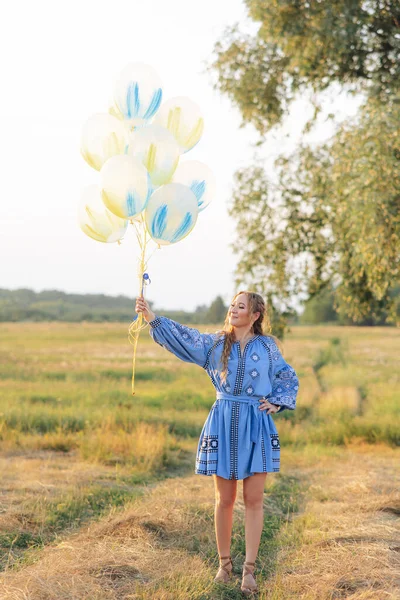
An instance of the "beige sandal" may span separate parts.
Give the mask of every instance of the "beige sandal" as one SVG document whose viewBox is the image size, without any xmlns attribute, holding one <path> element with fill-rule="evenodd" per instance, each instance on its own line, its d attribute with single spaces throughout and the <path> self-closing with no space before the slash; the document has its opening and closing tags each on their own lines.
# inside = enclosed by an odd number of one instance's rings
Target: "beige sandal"
<svg viewBox="0 0 400 600">
<path fill-rule="evenodd" d="M 232 570 L 233 566 L 231 556 L 225 557 L 220 557 L 220 564 L 219 569 L 215 578 L 214 577 L 214 582 L 219 583 L 227 583 L 232 575 Z M 230 569 L 226 568 L 230 565 Z M 224 564 L 223 561 L 227 561 Z"/>
<path fill-rule="evenodd" d="M 241 591 L 246 595 L 250 595 L 250 594 L 258 592 L 258 587 L 253 575 L 255 563 L 246 561 L 243 566 L 242 582 L 241 587 Z"/>
</svg>

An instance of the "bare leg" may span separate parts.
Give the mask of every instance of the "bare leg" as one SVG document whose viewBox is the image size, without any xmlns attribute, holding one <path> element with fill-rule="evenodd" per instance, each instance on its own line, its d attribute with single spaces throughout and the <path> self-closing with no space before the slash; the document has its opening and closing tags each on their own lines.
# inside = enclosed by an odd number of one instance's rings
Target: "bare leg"
<svg viewBox="0 0 400 600">
<path fill-rule="evenodd" d="M 246 558 L 246 562 L 255 562 L 258 552 L 263 524 L 263 497 L 266 477 L 267 473 L 257 473 L 248 477 L 243 480 L 243 498 L 245 505 L 245 528 Z"/>
<path fill-rule="evenodd" d="M 219 556 L 230 556 L 230 551 L 233 517 L 233 513 L 234 503 L 236 498 L 237 484 L 237 480 L 228 480 L 214 474 L 215 492 L 215 526 L 216 538 Z"/>
</svg>

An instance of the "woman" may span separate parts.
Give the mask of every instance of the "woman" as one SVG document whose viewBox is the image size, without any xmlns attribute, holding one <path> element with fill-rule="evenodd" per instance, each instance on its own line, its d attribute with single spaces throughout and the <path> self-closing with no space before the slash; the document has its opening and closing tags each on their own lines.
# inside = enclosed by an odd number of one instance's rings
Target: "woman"
<svg viewBox="0 0 400 600">
<path fill-rule="evenodd" d="M 294 410 L 299 386 L 297 375 L 293 369 L 283 358 L 273 336 L 263 334 L 263 322 L 267 320 L 267 329 L 270 330 L 263 298 L 257 293 L 245 291 L 235 295 L 229 308 L 223 330 L 214 334 L 201 334 L 198 330 L 184 326 L 166 317 L 156 317 L 143 298 L 137 298 L 136 311 L 141 312 L 151 327 L 150 334 L 156 342 L 184 361 L 195 363 L 206 370 L 217 392 L 216 399 L 204 424 L 197 448 L 195 473 L 214 477 L 216 502 L 215 507 L 215 527 L 220 563 L 215 582 L 227 582 L 231 576 L 232 566 L 230 551 L 233 511 L 237 488 L 237 480 L 243 479 L 243 497 L 245 505 L 245 524 L 246 558 L 243 568 L 242 591 L 247 594 L 258 591 L 254 576 L 254 566 L 259 547 L 263 523 L 263 498 L 265 482 L 267 472 L 278 472 L 280 468 L 280 450 L 279 437 L 271 414 L 287 409 Z"/>
</svg>

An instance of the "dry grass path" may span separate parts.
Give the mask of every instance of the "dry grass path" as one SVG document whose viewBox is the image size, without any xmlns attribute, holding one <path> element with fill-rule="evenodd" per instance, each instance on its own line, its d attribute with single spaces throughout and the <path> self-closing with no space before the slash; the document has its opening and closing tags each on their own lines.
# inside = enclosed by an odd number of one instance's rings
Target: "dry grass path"
<svg viewBox="0 0 400 600">
<path fill-rule="evenodd" d="M 265 523 L 258 561 L 259 598 L 278 600 L 297 598 L 322 600 L 326 599 L 379 600 L 400 598 L 400 487 L 399 450 L 383 446 L 359 446 L 325 449 L 310 446 L 301 451 L 284 449 L 281 475 L 268 475 L 265 496 Z M 213 523 L 213 482 L 211 478 L 191 475 L 169 479 L 146 487 L 144 493 L 122 508 L 112 510 L 109 515 L 50 545 L 17 570 L 8 569 L 3 575 L 0 585 L 0 599 L 59 600 L 83 599 L 88 600 L 186 600 L 231 599 L 240 598 L 240 569 L 244 551 L 242 486 L 239 482 L 232 547 L 235 566 L 235 579 L 230 585 L 222 588 L 211 583 L 217 564 Z"/>
</svg>

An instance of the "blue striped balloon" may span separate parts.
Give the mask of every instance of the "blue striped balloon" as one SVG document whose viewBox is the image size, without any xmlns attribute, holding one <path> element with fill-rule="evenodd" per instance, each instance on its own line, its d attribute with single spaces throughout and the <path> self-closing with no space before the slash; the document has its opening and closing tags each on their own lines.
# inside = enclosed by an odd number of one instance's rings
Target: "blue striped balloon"
<svg viewBox="0 0 400 600">
<path fill-rule="evenodd" d="M 153 193 L 148 202 L 145 212 L 145 220 L 148 231 L 153 240 L 161 245 L 167 245 L 179 242 L 189 234 L 196 224 L 198 213 L 198 207 L 196 197 L 192 190 L 187 186 L 177 183 L 172 183 L 161 186 Z"/>
<path fill-rule="evenodd" d="M 120 112 L 125 120 L 129 121 L 133 126 L 137 123 L 141 124 L 154 116 L 158 110 L 162 100 L 162 83 L 156 71 L 150 66 L 140 63 L 131 63 L 126 66 L 120 74 L 115 86 L 114 95 L 114 101 L 116 110 Z"/>
<path fill-rule="evenodd" d="M 149 190 L 150 178 L 148 173 L 142 163 L 128 155 L 120 155 L 111 158 L 104 164 L 100 172 L 102 195 L 103 202 L 108 209 L 120 218 L 129 219 L 139 215 L 144 209 L 150 195 Z"/>
<path fill-rule="evenodd" d="M 177 183 L 181 183 L 188 186 L 194 193 L 197 199 L 199 213 L 206 208 L 214 197 L 216 184 L 214 175 L 211 169 L 205 164 L 199 161 L 193 160 L 181 161 L 175 171 L 171 181 Z"/>
</svg>

